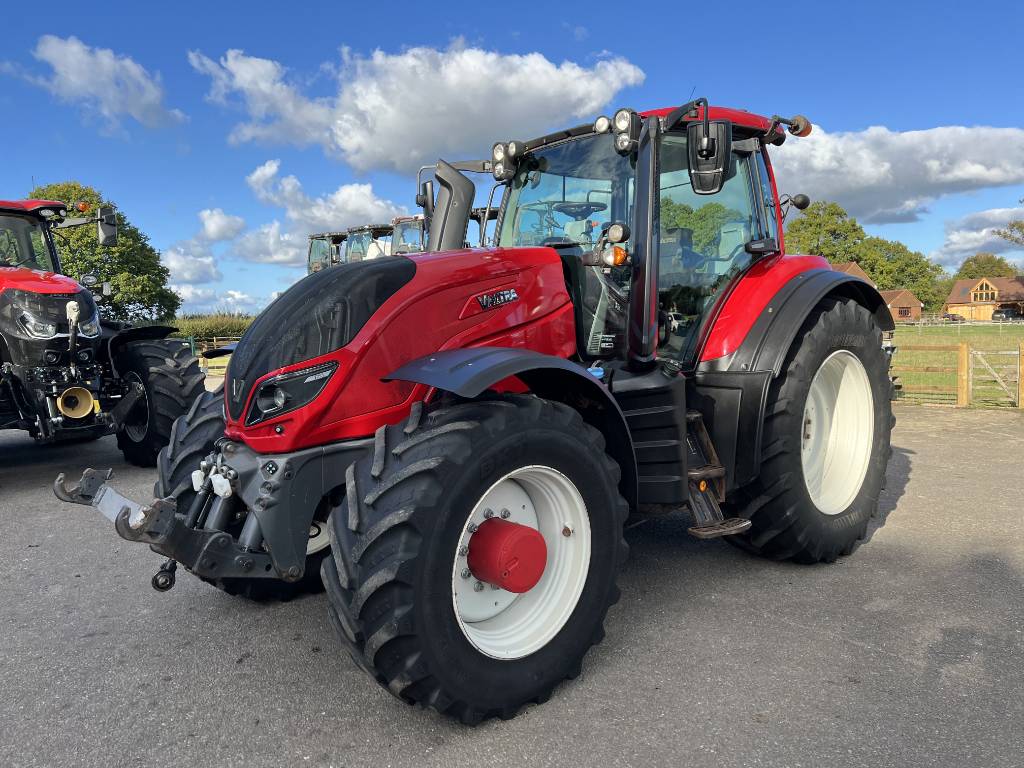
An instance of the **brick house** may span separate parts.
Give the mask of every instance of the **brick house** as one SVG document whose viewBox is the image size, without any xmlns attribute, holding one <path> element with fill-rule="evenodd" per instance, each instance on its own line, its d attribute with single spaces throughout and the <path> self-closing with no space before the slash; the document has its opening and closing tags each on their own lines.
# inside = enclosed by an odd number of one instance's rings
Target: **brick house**
<svg viewBox="0 0 1024 768">
<path fill-rule="evenodd" d="M 916 322 L 920 320 L 923 307 L 923 303 L 910 291 L 905 289 L 885 290 L 879 292 L 891 312 L 893 319 L 897 322 Z"/>
<path fill-rule="evenodd" d="M 956 280 L 944 307 L 945 312 L 959 315 L 969 320 L 989 321 L 996 309 L 1012 308 L 1024 313 L 1024 275 L 1013 277 L 988 277 Z"/>
</svg>

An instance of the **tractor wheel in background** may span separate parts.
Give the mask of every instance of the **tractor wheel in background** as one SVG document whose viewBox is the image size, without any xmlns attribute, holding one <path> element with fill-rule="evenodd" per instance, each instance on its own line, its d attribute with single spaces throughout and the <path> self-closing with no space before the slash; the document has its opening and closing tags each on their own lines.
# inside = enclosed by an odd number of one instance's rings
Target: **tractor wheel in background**
<svg viewBox="0 0 1024 768">
<path fill-rule="evenodd" d="M 116 367 L 126 381 L 142 383 L 146 394 L 138 401 L 117 433 L 117 442 L 127 461 L 138 466 L 149 467 L 155 465 L 159 451 L 168 443 L 174 421 L 189 410 L 195 400 L 204 390 L 204 375 L 188 344 L 179 340 L 160 339 L 128 342 L 117 354 Z"/>
<path fill-rule="evenodd" d="M 175 421 L 168 445 L 160 453 L 158 459 L 158 478 L 154 486 L 154 495 L 158 498 L 175 497 L 178 510 L 184 512 L 188 509 L 195 495 L 191 480 L 191 473 L 198 468 L 201 461 L 213 451 L 215 441 L 224 435 L 225 423 L 223 385 L 211 392 L 205 391 L 197 398 L 188 412 Z M 258 602 L 276 600 L 286 601 L 303 594 L 323 591 L 323 585 L 320 576 L 320 564 L 329 552 L 330 541 L 325 521 L 328 509 L 325 502 L 315 516 L 307 546 L 307 558 L 303 577 L 295 582 L 264 578 L 225 578 L 214 580 L 202 579 L 228 594 L 244 597 Z M 241 532 L 241 521 L 233 521 L 226 529 L 235 537 Z"/>
<path fill-rule="evenodd" d="M 578 676 L 587 649 L 602 639 L 605 614 L 619 597 L 615 576 L 628 553 L 622 530 L 628 509 L 618 490 L 619 468 L 605 452 L 603 437 L 568 406 L 529 396 L 515 395 L 442 407 L 427 413 L 417 403 L 405 424 L 380 428 L 373 452 L 349 468 L 344 498 L 329 517 L 333 554 L 322 567 L 334 627 L 354 660 L 380 684 L 407 703 L 427 706 L 470 725 L 491 717 L 512 718 L 527 702 L 544 702 L 562 680 Z"/>
<path fill-rule="evenodd" d="M 891 451 L 890 436 L 893 423 L 888 356 L 882 347 L 881 331 L 870 312 L 852 300 L 825 299 L 811 312 L 793 342 L 782 372 L 769 390 L 762 442 L 762 463 L 759 478 L 728 500 L 736 515 L 751 519 L 751 529 L 726 540 L 748 551 L 774 559 L 791 559 L 802 563 L 833 562 L 838 556 L 849 555 L 869 534 L 869 526 L 878 513 L 878 501 Z"/>
</svg>

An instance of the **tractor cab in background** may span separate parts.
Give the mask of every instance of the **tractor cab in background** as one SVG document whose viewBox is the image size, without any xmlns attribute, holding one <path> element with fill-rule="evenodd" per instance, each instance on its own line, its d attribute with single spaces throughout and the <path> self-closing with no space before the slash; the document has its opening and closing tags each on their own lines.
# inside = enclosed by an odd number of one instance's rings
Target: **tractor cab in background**
<svg viewBox="0 0 1024 768">
<path fill-rule="evenodd" d="M 416 253 L 424 251 L 426 247 L 425 231 L 424 227 L 425 217 L 422 213 L 414 216 L 405 216 L 397 217 L 392 221 L 391 254 L 395 255 Z"/>
<path fill-rule="evenodd" d="M 391 238 L 393 229 L 391 224 L 368 224 L 350 228 L 347 232 L 341 263 L 345 264 L 374 259 L 391 254 Z"/>
<path fill-rule="evenodd" d="M 340 263 L 344 248 L 344 244 L 347 238 L 347 231 L 328 232 L 309 235 L 309 242 L 307 260 L 307 273 L 310 274 Z"/>
</svg>

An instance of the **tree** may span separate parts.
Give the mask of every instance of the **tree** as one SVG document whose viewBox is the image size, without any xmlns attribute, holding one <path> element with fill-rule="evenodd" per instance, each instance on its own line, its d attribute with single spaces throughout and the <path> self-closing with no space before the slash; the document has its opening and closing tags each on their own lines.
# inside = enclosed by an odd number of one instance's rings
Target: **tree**
<svg viewBox="0 0 1024 768">
<path fill-rule="evenodd" d="M 661 223 L 663 230 L 677 227 L 691 230 L 693 234 L 692 248 L 697 251 L 703 253 L 719 238 L 723 225 L 728 221 L 742 219 L 741 214 L 724 206 L 720 203 L 709 203 L 695 210 L 687 205 L 667 198 L 661 201 Z"/>
<path fill-rule="evenodd" d="M 867 235 L 861 225 L 835 202 L 818 201 L 809 206 L 800 217 L 790 222 L 784 235 L 788 252 L 822 255 L 832 264 L 854 261 L 865 271 L 880 290 L 908 289 L 919 298 L 927 311 L 939 311 L 949 292 L 943 281 L 946 276 L 942 268 L 929 260 L 924 254 L 911 250 L 900 242 Z"/>
<path fill-rule="evenodd" d="M 860 224 L 837 203 L 825 201 L 815 201 L 800 216 L 789 223 L 785 233 L 786 245 L 789 252 L 821 255 L 831 263 L 841 263 L 855 260 L 855 254 L 860 243 L 865 239 L 866 235 Z"/>
<path fill-rule="evenodd" d="M 1011 263 L 1003 257 L 990 253 L 979 253 L 970 257 L 963 262 L 955 275 L 955 279 L 979 279 L 983 277 L 1014 277 L 1017 271 Z"/>
<path fill-rule="evenodd" d="M 118 244 L 107 249 L 98 245 L 95 225 L 55 230 L 55 238 L 64 271 L 72 277 L 80 278 L 87 273 L 94 273 L 102 280 L 111 282 L 112 296 L 97 296 L 97 302 L 104 319 L 133 322 L 160 320 L 173 317 L 182 301 L 168 286 L 169 271 L 160 261 L 158 252 L 150 245 L 148 237 L 128 221 L 119 209 L 116 214 L 118 229 Z M 58 200 L 71 206 L 78 201 L 88 201 L 93 212 L 101 205 L 111 205 L 98 190 L 74 181 L 39 186 L 31 191 L 30 198 Z"/>
<path fill-rule="evenodd" d="M 1024 220 L 1016 220 L 1010 222 L 1005 229 L 996 230 L 996 234 L 1009 242 L 1019 246 L 1024 246 Z"/>
<path fill-rule="evenodd" d="M 876 237 L 867 237 L 858 246 L 856 260 L 875 282 L 879 290 L 890 290 L 905 289 L 911 291 L 924 305 L 925 311 L 938 311 L 950 292 L 944 283 L 945 273 L 942 267 L 932 262 L 922 253 L 911 250 L 901 243 Z"/>
</svg>

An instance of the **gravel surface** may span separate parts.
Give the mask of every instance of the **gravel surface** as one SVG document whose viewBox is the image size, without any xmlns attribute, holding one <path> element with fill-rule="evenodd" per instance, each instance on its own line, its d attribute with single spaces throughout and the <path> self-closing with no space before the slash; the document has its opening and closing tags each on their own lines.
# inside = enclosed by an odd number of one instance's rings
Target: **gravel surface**
<svg viewBox="0 0 1024 768">
<path fill-rule="evenodd" d="M 398 702 L 357 670 L 334 638 L 322 595 L 263 608 L 229 597 L 181 572 L 174 590 L 158 595 L 148 584 L 160 560 L 146 548 L 118 539 L 109 523 L 92 510 L 60 504 L 48 489 L 59 470 L 76 477 L 84 466 L 114 467 L 120 490 L 147 501 L 156 472 L 125 466 L 112 438 L 77 446 L 38 448 L 21 433 L 2 433 L 0 445 L 0 766 L 436 766 L 659 765 L 682 766 L 1021 766 L 1024 737 L 1024 525 L 1020 490 L 1024 472 L 1024 415 L 1015 412 L 965 411 L 904 406 L 897 409 L 896 448 L 882 502 L 888 521 L 854 556 L 831 566 L 805 567 L 753 559 L 720 541 L 700 542 L 686 534 L 687 518 L 674 515 L 630 530 L 631 557 L 621 580 L 623 599 L 608 617 L 606 641 L 587 656 L 581 677 L 560 687 L 550 702 L 507 722 L 493 721 L 473 730 Z"/>
</svg>

